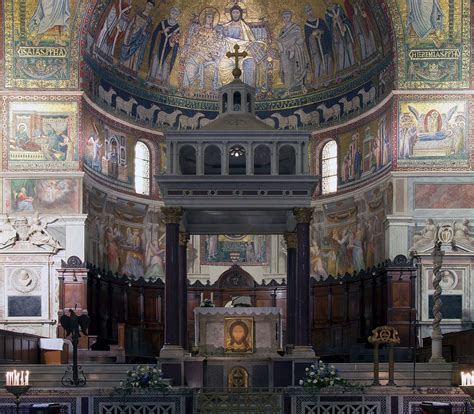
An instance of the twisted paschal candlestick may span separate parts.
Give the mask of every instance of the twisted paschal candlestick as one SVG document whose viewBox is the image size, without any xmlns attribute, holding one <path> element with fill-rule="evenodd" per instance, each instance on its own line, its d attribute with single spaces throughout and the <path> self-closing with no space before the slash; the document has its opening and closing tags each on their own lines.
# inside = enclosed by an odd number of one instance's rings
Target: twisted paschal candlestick
<svg viewBox="0 0 474 414">
<path fill-rule="evenodd" d="M 442 279 L 441 270 L 440 272 L 442 266 L 444 253 L 441 249 L 441 241 L 437 239 L 432 253 L 433 259 L 433 273 L 434 275 L 433 286 L 435 290 L 433 297 L 433 322 L 432 326 L 433 328 L 431 337 L 432 341 L 432 350 L 429 362 L 436 363 L 441 363 L 445 361 L 442 355 L 442 335 L 440 326 L 442 318 L 441 309 L 442 304 L 441 297 L 442 290 L 440 284 Z"/>
<path fill-rule="evenodd" d="M 441 283 L 442 279 L 441 269 L 443 260 L 444 253 L 441 249 L 441 242 L 437 241 L 435 245 L 433 252 L 433 273 L 434 275 L 433 286 L 435 290 L 433 296 L 433 317 L 434 317 L 432 325 L 433 327 L 433 332 L 437 334 L 441 334 L 440 324 L 442 319 L 441 307 L 442 307 L 441 295 L 442 293 Z"/>
</svg>

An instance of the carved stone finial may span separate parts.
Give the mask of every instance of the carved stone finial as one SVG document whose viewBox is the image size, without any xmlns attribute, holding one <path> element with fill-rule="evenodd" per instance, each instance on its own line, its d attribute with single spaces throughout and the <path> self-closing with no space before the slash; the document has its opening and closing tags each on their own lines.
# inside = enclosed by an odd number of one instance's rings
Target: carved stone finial
<svg viewBox="0 0 474 414">
<path fill-rule="evenodd" d="M 293 213 L 298 224 L 305 224 L 303 223 L 309 224 L 311 221 L 313 217 L 314 208 L 293 208 Z"/>
<path fill-rule="evenodd" d="M 297 237 L 296 233 L 285 233 L 284 236 L 285 241 L 287 249 L 293 248 L 294 249 L 298 248 L 297 247 Z"/>
<path fill-rule="evenodd" d="M 180 207 L 161 207 L 161 210 L 163 214 L 163 221 L 167 224 L 179 224 L 181 220 L 183 213 L 183 209 Z"/>
<path fill-rule="evenodd" d="M 188 241 L 190 240 L 190 236 L 189 233 L 179 233 L 179 245 L 182 246 L 187 247 Z"/>
</svg>

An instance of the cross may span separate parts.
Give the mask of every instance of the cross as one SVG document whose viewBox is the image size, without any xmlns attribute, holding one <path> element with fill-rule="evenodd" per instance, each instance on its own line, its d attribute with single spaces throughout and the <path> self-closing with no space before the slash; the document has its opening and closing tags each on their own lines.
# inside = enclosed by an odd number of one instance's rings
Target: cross
<svg viewBox="0 0 474 414">
<path fill-rule="evenodd" d="M 242 72 L 239 67 L 239 57 L 246 58 L 248 55 L 246 51 L 239 53 L 240 48 L 238 44 L 235 44 L 234 48 L 235 52 L 234 53 L 228 52 L 226 54 L 227 58 L 235 58 L 235 66 L 232 72 L 233 76 L 234 74 L 234 79 L 239 79 L 242 73 Z"/>
</svg>

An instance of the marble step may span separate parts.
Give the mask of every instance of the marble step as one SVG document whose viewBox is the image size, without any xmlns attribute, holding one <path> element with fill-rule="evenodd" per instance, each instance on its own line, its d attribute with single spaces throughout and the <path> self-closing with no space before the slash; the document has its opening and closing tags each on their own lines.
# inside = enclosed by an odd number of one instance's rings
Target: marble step
<svg viewBox="0 0 474 414">
<path fill-rule="evenodd" d="M 127 364 L 80 364 L 86 377 L 88 387 L 113 388 L 119 386 L 120 381 L 125 380 L 127 371 L 134 368 L 137 365 Z M 30 370 L 30 383 L 35 387 L 43 387 L 47 388 L 54 387 L 62 387 L 61 380 L 69 365 L 23 365 L 19 366 L 7 365 L 0 365 L 0 378 L 5 378 L 5 372 L 13 369 Z"/>
<path fill-rule="evenodd" d="M 86 376 L 88 387 L 113 388 L 126 378 L 126 372 L 136 366 L 131 364 L 80 364 Z M 419 363 L 416 366 L 416 385 L 428 387 L 443 386 L 450 387 L 453 382 L 460 383 L 457 364 L 441 364 Z M 22 365 L 21 369 L 30 371 L 31 383 L 36 387 L 62 387 L 61 380 L 68 366 L 69 365 Z M 373 363 L 336 363 L 335 366 L 343 378 L 352 383 L 366 386 L 372 384 L 373 378 Z M 395 382 L 397 386 L 413 386 L 413 364 L 407 363 L 397 363 L 395 367 Z M 385 385 L 388 381 L 388 364 L 380 363 L 380 384 Z M 10 365 L 0 365 L 0 378 L 5 378 L 5 372 L 17 367 Z"/>
</svg>

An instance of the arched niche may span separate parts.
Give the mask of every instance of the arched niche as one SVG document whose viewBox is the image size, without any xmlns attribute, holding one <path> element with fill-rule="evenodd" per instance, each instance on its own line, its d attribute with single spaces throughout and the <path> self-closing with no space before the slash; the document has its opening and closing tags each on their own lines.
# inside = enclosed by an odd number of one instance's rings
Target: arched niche
<svg viewBox="0 0 474 414">
<path fill-rule="evenodd" d="M 253 108 L 252 95 L 249 93 L 247 93 L 247 99 L 246 103 L 247 105 L 247 112 L 249 113 L 253 113 Z"/>
<path fill-rule="evenodd" d="M 219 147 L 215 145 L 210 145 L 205 148 L 204 155 L 204 175 L 221 175 L 221 151 Z"/>
<path fill-rule="evenodd" d="M 242 97 L 240 92 L 239 91 L 235 91 L 233 95 L 233 111 L 237 112 L 240 111 L 241 111 L 242 105 Z"/>
<path fill-rule="evenodd" d="M 227 93 L 224 93 L 222 96 L 222 113 L 223 113 L 227 112 L 228 104 L 228 97 Z"/>
<path fill-rule="evenodd" d="M 254 175 L 271 175 L 271 152 L 270 148 L 266 145 L 261 144 L 257 146 L 254 150 Z"/>
<path fill-rule="evenodd" d="M 238 144 L 231 146 L 229 153 L 229 175 L 246 175 L 246 153 L 245 148 Z"/>
<path fill-rule="evenodd" d="M 221 274 L 221 275 L 217 281 L 218 288 L 222 289 L 226 289 L 233 288 L 238 289 L 255 288 L 255 281 L 253 277 L 239 266 L 234 264 L 233 266 Z"/>
<path fill-rule="evenodd" d="M 196 175 L 196 149 L 191 145 L 185 145 L 180 148 L 179 153 L 179 159 L 180 173 L 183 175 Z"/>
<path fill-rule="evenodd" d="M 279 150 L 278 158 L 279 162 L 278 167 L 279 175 L 292 175 L 296 174 L 296 156 L 294 147 L 290 145 L 283 145 Z"/>
</svg>

